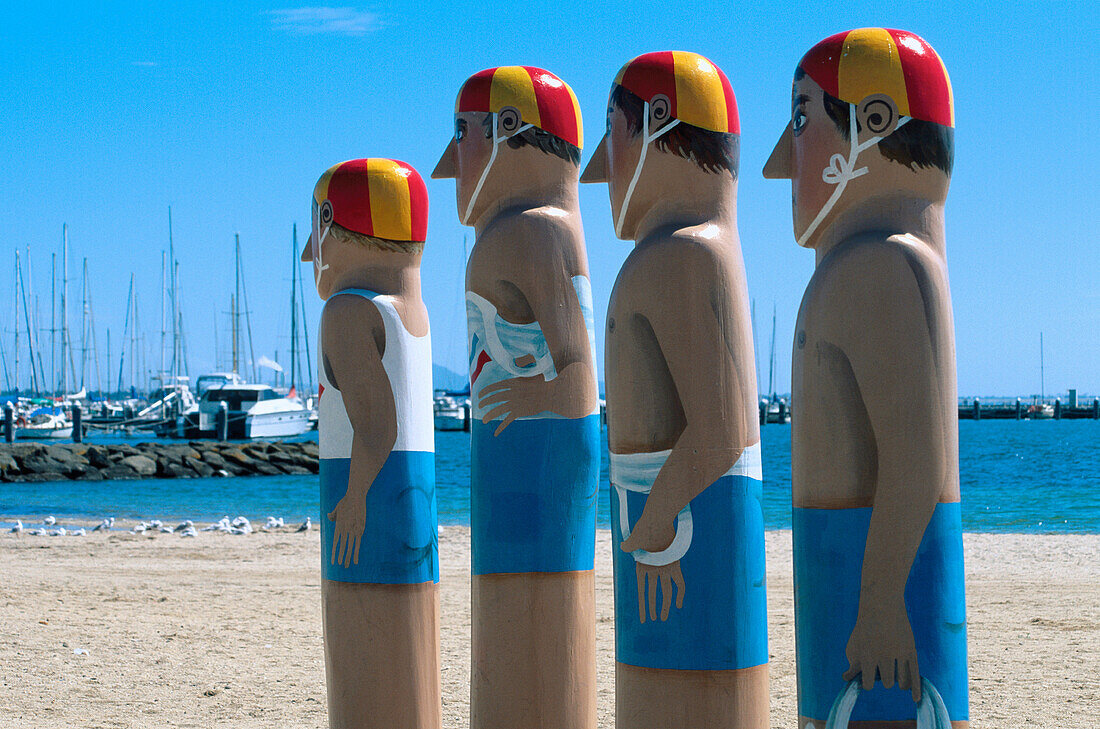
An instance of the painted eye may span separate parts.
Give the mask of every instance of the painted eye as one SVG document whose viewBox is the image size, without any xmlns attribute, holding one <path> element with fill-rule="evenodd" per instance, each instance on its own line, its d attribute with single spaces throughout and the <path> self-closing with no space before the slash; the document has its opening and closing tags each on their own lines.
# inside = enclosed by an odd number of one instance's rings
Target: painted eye
<svg viewBox="0 0 1100 729">
<path fill-rule="evenodd" d="M 792 130 L 794 135 L 799 136 L 805 127 L 807 119 L 806 115 L 800 108 L 796 108 L 792 115 Z"/>
<path fill-rule="evenodd" d="M 464 120 L 457 120 L 455 127 L 455 138 L 456 142 L 461 142 L 464 138 L 466 134 L 466 124 Z"/>
</svg>

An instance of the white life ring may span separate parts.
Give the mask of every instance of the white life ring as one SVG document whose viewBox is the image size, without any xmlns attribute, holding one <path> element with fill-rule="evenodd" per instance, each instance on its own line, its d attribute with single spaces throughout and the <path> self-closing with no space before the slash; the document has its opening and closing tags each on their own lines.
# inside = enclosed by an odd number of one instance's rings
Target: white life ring
<svg viewBox="0 0 1100 729">
<path fill-rule="evenodd" d="M 921 677 L 921 698 L 917 704 L 916 715 L 917 729 L 951 729 L 951 723 L 947 710 L 940 694 L 928 680 Z M 838 695 L 834 702 L 824 729 L 847 729 L 850 717 L 862 688 L 862 678 L 857 674 Z M 813 729 L 812 724 L 805 729 Z"/>
</svg>

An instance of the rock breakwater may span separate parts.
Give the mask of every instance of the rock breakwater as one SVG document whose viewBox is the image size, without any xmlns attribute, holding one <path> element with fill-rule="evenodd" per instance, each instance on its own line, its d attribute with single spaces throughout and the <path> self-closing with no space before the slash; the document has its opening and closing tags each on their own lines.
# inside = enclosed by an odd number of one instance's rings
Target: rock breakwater
<svg viewBox="0 0 1100 729">
<path fill-rule="evenodd" d="M 295 474 L 299 475 L 316 474 L 318 470 L 318 447 L 316 442 L 247 442 L 191 441 L 186 443 L 145 442 L 134 444 L 53 444 L 31 443 L 0 444 L 0 481 L 41 481 L 164 478 L 180 478 Z"/>
</svg>

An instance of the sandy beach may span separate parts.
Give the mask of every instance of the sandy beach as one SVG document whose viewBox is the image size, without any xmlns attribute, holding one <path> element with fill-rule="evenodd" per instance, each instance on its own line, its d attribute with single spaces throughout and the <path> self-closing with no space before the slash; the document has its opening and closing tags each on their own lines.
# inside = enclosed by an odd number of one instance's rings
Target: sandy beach
<svg viewBox="0 0 1100 729">
<path fill-rule="evenodd" d="M 91 534 L 85 537 L 0 536 L 0 726 L 206 727 L 231 723 L 237 727 L 325 727 L 326 717 L 319 591 L 319 533 L 258 533 L 242 536 L 206 532 L 190 540 L 174 535 Z M 966 547 L 972 727 L 1094 727 L 1100 707 L 1100 535 L 1032 535 L 966 534 Z M 440 534 L 444 726 L 468 727 L 469 529 L 445 526 Z M 794 649 L 790 531 L 767 533 L 772 727 L 795 726 Z M 600 727 L 614 726 L 613 613 L 609 531 L 598 533 L 597 591 Z"/>
</svg>

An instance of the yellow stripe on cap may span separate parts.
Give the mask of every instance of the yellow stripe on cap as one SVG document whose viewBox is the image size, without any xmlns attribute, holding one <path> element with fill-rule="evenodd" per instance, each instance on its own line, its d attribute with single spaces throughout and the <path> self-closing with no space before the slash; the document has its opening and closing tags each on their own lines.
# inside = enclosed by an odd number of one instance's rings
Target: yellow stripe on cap
<svg viewBox="0 0 1100 729">
<path fill-rule="evenodd" d="M 411 228 L 412 213 L 408 182 L 405 170 L 392 160 L 383 158 L 370 158 L 368 162 L 368 186 L 371 202 L 370 211 L 374 236 L 391 240 L 406 241 L 412 239 Z"/>
<path fill-rule="evenodd" d="M 898 49 L 891 35 L 884 28 L 864 28 L 849 32 L 844 40 L 838 72 L 839 80 L 839 98 L 850 103 L 857 104 L 869 95 L 880 93 L 888 94 L 897 104 L 901 115 L 909 116 L 910 112 L 903 69 Z"/>
<path fill-rule="evenodd" d="M 499 112 L 503 107 L 514 106 L 520 113 L 523 123 L 529 123 L 541 128 L 541 119 L 538 109 L 534 86 L 530 75 L 527 70 L 519 66 L 505 66 L 497 69 L 494 74 L 490 90 L 490 109 L 494 112 Z"/>
<path fill-rule="evenodd" d="M 342 162 L 334 165 L 327 170 L 323 174 L 316 184 L 314 192 L 314 198 L 318 206 L 325 201 L 328 197 L 329 186 L 334 172 L 344 163 Z"/>
<path fill-rule="evenodd" d="M 675 69 L 674 75 L 676 86 L 675 117 L 684 122 L 707 130 L 728 131 L 729 127 L 725 97 L 719 73 L 713 64 L 703 56 L 690 52 L 672 51 Z"/>
<path fill-rule="evenodd" d="M 584 135 L 582 117 L 578 99 L 571 87 L 563 82 L 563 85 L 569 94 L 574 110 L 577 128 L 577 147 L 583 150 L 584 140 Z"/>
</svg>

